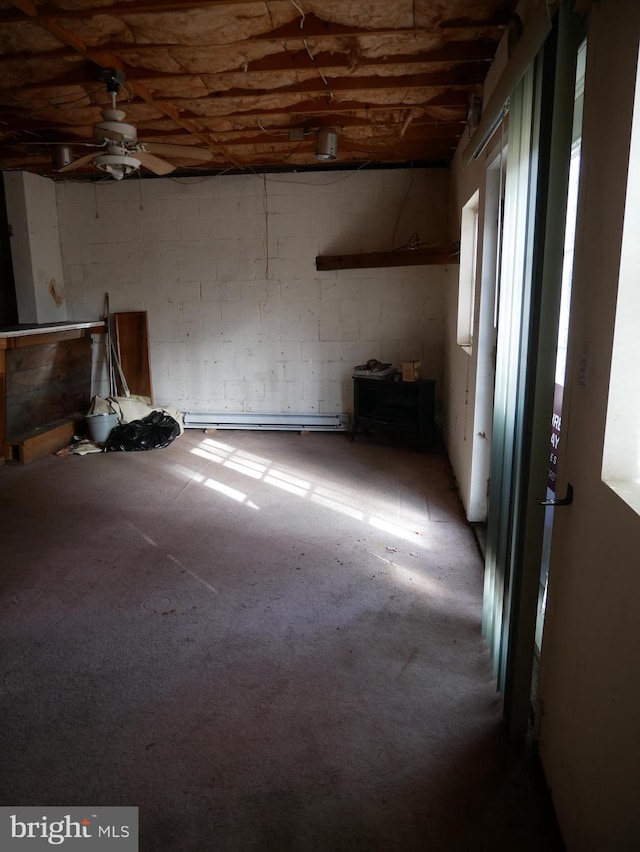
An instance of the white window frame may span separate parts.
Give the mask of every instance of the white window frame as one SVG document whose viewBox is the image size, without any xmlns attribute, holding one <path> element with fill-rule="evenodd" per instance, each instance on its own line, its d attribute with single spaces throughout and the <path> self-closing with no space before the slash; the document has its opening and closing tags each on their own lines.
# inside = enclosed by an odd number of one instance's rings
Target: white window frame
<svg viewBox="0 0 640 852">
<path fill-rule="evenodd" d="M 463 207 L 461 213 L 460 258 L 458 300 L 457 333 L 457 342 L 468 354 L 472 353 L 475 315 L 476 282 L 478 271 L 479 221 L 479 189 L 471 197 Z"/>
<path fill-rule="evenodd" d="M 640 55 L 639 51 L 636 80 L 626 196 L 617 299 L 603 457 L 602 480 L 638 514 L 640 514 L 640 389 L 637 379 L 640 356 L 640 287 L 638 283 L 638 270 L 640 266 L 640 161 Z"/>
</svg>

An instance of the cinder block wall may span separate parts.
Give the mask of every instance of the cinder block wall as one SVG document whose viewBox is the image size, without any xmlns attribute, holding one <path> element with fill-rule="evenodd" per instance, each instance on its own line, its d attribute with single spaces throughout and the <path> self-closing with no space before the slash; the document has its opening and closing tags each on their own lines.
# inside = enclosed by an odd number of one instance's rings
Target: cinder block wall
<svg viewBox="0 0 640 852">
<path fill-rule="evenodd" d="M 446 289 L 457 281 L 457 267 L 427 266 L 316 272 L 316 255 L 384 251 L 406 244 L 415 232 L 423 243 L 447 242 L 449 172 L 419 169 L 207 177 L 95 183 L 63 182 L 56 184 L 63 261 L 69 308 L 73 320 L 93 320 L 104 314 L 104 293 L 109 292 L 111 311 L 146 310 L 149 318 L 153 382 L 156 400 L 195 412 L 338 413 L 352 411 L 352 368 L 372 357 L 382 361 L 423 360 L 426 377 L 441 380 Z M 93 392 L 106 392 L 99 383 Z"/>
</svg>

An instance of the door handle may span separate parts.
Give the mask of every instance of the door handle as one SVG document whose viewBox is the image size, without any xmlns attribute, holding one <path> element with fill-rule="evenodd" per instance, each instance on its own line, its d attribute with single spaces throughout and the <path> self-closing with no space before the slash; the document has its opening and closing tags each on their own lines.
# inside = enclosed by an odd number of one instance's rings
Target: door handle
<svg viewBox="0 0 640 852">
<path fill-rule="evenodd" d="M 558 499 L 540 500 L 538 501 L 539 505 L 544 506 L 567 506 L 572 504 L 573 500 L 573 486 L 568 482 L 567 487 L 566 497 Z"/>
</svg>

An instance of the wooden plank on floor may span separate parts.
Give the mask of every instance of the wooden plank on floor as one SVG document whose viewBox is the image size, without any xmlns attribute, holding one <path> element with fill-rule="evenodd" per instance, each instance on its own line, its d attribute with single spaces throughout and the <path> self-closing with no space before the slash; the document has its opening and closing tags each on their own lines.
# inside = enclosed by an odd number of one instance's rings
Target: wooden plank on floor
<svg viewBox="0 0 640 852">
<path fill-rule="evenodd" d="M 73 420 L 66 420 L 43 427 L 26 436 L 17 444 L 17 448 L 20 462 L 27 463 L 43 457 L 58 450 L 70 444 L 74 437 L 75 425 Z"/>
</svg>

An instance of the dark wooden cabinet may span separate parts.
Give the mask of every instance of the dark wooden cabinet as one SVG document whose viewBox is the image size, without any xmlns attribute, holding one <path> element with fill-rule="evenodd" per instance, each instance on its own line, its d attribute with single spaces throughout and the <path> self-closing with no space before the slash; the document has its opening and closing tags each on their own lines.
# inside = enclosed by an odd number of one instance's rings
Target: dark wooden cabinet
<svg viewBox="0 0 640 852">
<path fill-rule="evenodd" d="M 435 438 L 435 380 L 421 380 L 413 382 L 404 382 L 391 379 L 374 379 L 354 376 L 354 412 L 350 436 L 353 441 L 358 430 L 386 433 L 402 439 L 419 442 L 423 446 L 432 446 Z"/>
</svg>

